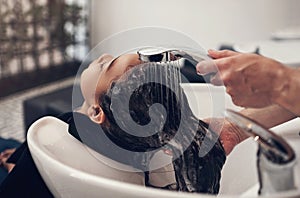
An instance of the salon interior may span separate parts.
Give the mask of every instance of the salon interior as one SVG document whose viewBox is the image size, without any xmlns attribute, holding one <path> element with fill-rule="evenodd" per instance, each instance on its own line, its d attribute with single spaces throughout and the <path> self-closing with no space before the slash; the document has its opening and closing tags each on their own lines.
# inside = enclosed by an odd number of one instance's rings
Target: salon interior
<svg viewBox="0 0 300 198">
<path fill-rule="evenodd" d="M 259 121 L 255 122 L 237 114 L 243 108 L 234 104 L 223 86 L 213 86 L 208 81 L 199 79 L 194 64 L 200 59 L 194 58 L 186 75 L 187 81 L 181 85 L 194 115 L 200 119 L 219 117 L 231 119 L 234 124 L 250 133 L 250 137 L 235 147 L 228 157 L 222 169 L 218 194 L 182 192 L 154 188 L 132 182 L 135 178 L 126 173 L 136 170 L 107 158 L 81 142 L 68 135 L 68 126 L 56 118 L 63 113 L 71 112 L 83 103 L 84 99 L 79 86 L 81 73 L 92 61 L 105 52 L 117 57 L 128 52 L 139 53 L 140 59 L 142 55 L 150 60 L 152 55 L 168 56 L 171 48 L 183 52 L 191 58 L 190 54 L 208 58 L 207 49 L 223 50 L 227 49 L 243 53 L 254 53 L 274 59 L 292 68 L 300 67 L 300 1 L 296 0 L 239 0 L 216 1 L 192 0 L 187 1 L 175 0 L 59 0 L 52 1 L 40 0 L 16 0 L 12 1 L 0 0 L 0 135 L 1 141 L 16 141 L 21 143 L 27 140 L 32 157 L 44 181 L 54 197 L 155 197 L 169 198 L 182 197 L 197 197 L 201 198 L 220 197 L 300 197 L 300 119 L 296 118 L 267 130 Z M 288 159 L 283 163 L 278 163 L 258 154 L 261 147 L 265 149 L 267 154 L 283 155 Z"/>
</svg>

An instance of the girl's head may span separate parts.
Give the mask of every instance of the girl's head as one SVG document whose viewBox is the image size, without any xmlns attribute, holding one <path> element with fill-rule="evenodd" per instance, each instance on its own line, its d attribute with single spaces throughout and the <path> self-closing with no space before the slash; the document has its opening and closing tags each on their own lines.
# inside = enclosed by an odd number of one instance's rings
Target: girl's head
<svg viewBox="0 0 300 198">
<path fill-rule="evenodd" d="M 89 116 L 91 120 L 99 124 L 105 121 L 105 116 L 103 113 L 98 100 L 100 95 L 104 94 L 110 87 L 112 82 L 118 79 L 129 69 L 141 63 L 139 59 L 137 54 L 127 54 L 114 58 L 112 55 L 104 54 L 94 61 L 85 69 L 81 75 L 80 85 L 81 87 L 81 91 L 85 100 L 83 105 L 80 110 L 83 113 Z"/>
<path fill-rule="evenodd" d="M 118 143 L 122 144 L 123 147 L 137 151 L 145 151 L 159 148 L 166 144 L 169 140 L 173 138 L 176 133 L 179 129 L 182 117 L 192 116 L 187 100 L 179 83 L 180 79 L 178 68 L 172 67 L 168 67 L 165 65 L 153 63 L 146 63 L 134 67 L 117 80 L 113 82 L 110 88 L 105 94 L 99 95 L 100 107 L 106 116 L 106 121 L 101 124 L 107 131 L 111 138 L 118 139 Z"/>
<path fill-rule="evenodd" d="M 207 125 L 194 116 L 189 106 L 188 101 L 180 84 L 183 77 L 178 70 L 173 64 L 147 63 L 135 67 L 127 72 L 120 78 L 112 83 L 108 91 L 99 96 L 99 105 L 106 117 L 105 121 L 101 123 L 102 128 L 104 132 L 115 144 L 124 149 L 137 153 L 134 158 L 133 164 L 143 165 L 147 166 L 152 157 L 151 151 L 158 151 L 161 149 L 170 149 L 173 153 L 173 164 L 175 171 L 178 188 L 178 190 L 196 192 L 217 193 L 219 189 L 220 173 L 226 157 L 223 149 L 215 133 L 207 129 Z"/>
</svg>

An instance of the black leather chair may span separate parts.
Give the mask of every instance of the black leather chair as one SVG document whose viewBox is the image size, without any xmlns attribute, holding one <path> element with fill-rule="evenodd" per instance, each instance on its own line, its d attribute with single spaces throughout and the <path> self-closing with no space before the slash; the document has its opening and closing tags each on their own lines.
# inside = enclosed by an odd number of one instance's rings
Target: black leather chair
<svg viewBox="0 0 300 198">
<path fill-rule="evenodd" d="M 63 113 L 72 111 L 74 106 L 75 107 L 82 105 L 83 98 L 81 94 L 78 90 L 79 90 L 79 86 L 75 87 L 76 91 L 76 97 L 74 101 L 72 106 L 72 100 L 73 86 L 68 87 L 62 88 L 58 90 L 53 91 L 49 93 L 41 95 L 28 99 L 23 102 L 24 120 L 25 129 L 26 133 L 28 129 L 33 122 L 40 118 L 48 115 L 51 116 L 57 116 Z"/>
</svg>

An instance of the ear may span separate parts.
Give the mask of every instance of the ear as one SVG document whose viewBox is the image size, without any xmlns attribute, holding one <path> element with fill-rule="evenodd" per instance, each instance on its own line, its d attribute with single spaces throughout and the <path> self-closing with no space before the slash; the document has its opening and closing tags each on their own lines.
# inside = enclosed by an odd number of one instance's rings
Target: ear
<svg viewBox="0 0 300 198">
<path fill-rule="evenodd" d="M 94 122 L 98 124 L 100 124 L 104 123 L 104 122 L 106 118 L 106 117 L 101 107 L 97 105 L 93 105 L 88 108 L 88 115 L 90 119 Z"/>
</svg>

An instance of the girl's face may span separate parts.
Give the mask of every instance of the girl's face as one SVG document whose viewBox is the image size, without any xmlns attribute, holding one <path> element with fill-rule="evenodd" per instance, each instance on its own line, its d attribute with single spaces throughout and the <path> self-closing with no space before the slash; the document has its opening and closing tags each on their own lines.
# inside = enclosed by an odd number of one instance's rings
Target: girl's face
<svg viewBox="0 0 300 198">
<path fill-rule="evenodd" d="M 105 54 L 99 58 L 91 63 L 88 68 L 84 70 L 81 76 L 81 89 L 83 96 L 85 100 L 88 105 L 98 104 L 98 99 L 100 95 L 106 92 L 111 85 L 112 82 L 120 78 L 125 72 L 131 68 L 141 64 L 138 54 L 128 54 L 122 55 L 114 59 L 111 55 Z"/>
</svg>

